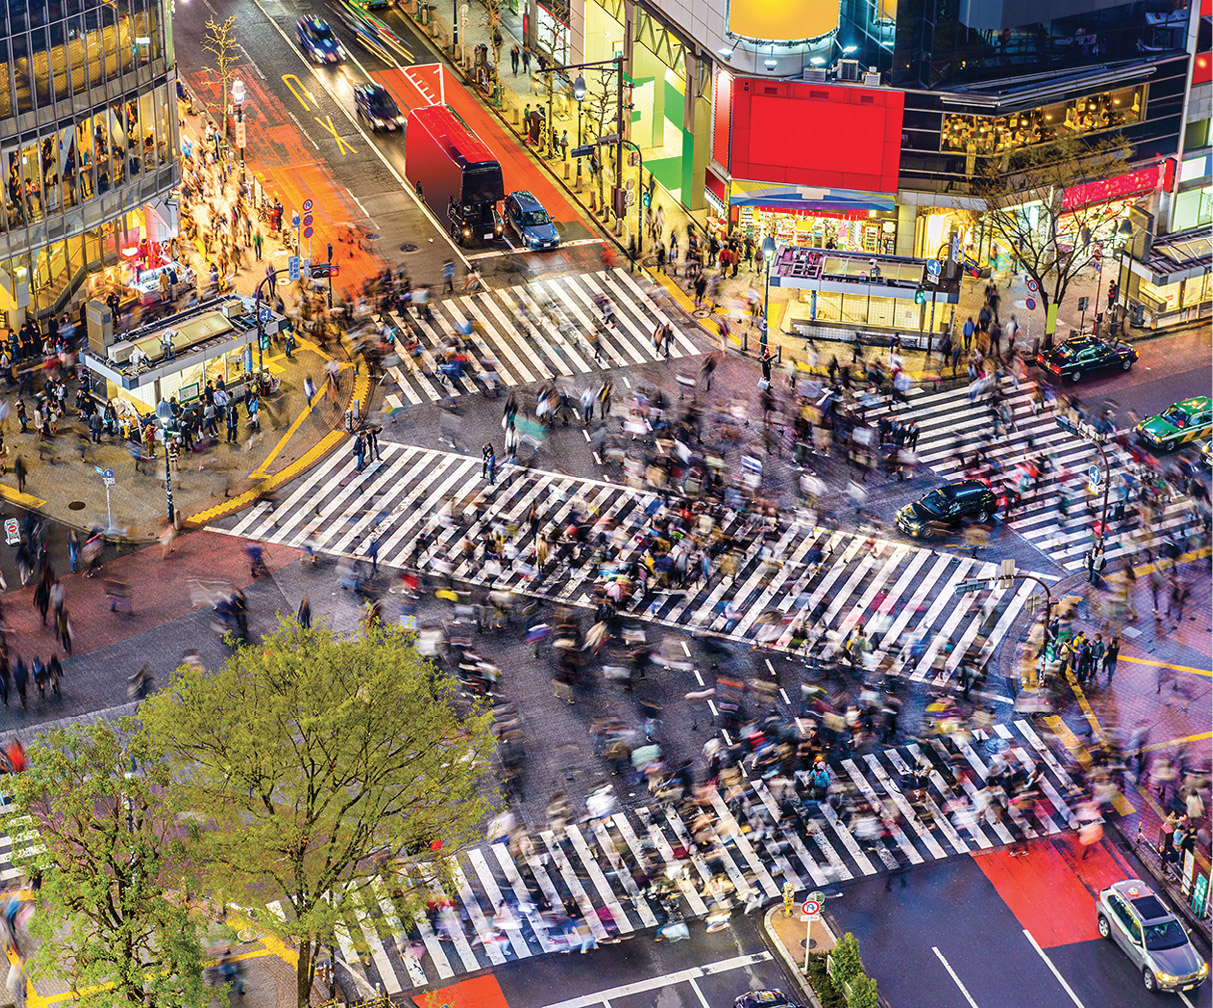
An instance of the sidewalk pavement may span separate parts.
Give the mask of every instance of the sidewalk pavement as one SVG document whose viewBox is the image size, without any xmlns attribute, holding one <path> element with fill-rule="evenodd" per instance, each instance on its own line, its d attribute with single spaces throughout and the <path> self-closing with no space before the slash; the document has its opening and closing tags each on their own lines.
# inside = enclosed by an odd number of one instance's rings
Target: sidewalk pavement
<svg viewBox="0 0 1213 1008">
<path fill-rule="evenodd" d="M 1116 802 L 1115 830 L 1153 874 L 1176 907 L 1187 907 L 1176 887 L 1171 887 L 1149 846 L 1158 842 L 1160 824 L 1166 813 L 1158 799 L 1150 773 L 1152 761 L 1161 756 L 1176 757 L 1185 749 L 1192 764 L 1208 766 L 1213 724 L 1213 672 L 1210 668 L 1210 636 L 1213 631 L 1213 596 L 1209 576 L 1209 546 L 1179 557 L 1180 582 L 1191 591 L 1181 615 L 1173 607 L 1168 616 L 1166 588 L 1160 593 L 1159 620 L 1153 616 L 1154 602 L 1149 580 L 1154 563 L 1136 566 L 1137 586 L 1131 593 L 1129 614 L 1136 610 L 1137 619 L 1112 620 L 1106 594 L 1093 590 L 1080 575 L 1055 585 L 1056 597 L 1079 597 L 1074 628 L 1092 638 L 1099 632 L 1107 642 L 1112 633 L 1120 633 L 1122 643 L 1119 660 L 1110 684 L 1102 671 L 1084 687 L 1069 676 L 1075 704 L 1059 716 L 1046 717 L 1046 724 L 1080 765 L 1091 766 L 1093 749 L 1106 739 L 1123 752 L 1134 730 L 1145 730 L 1142 771 L 1139 775 L 1130 754 L 1124 797 Z M 1017 660 L 1012 656 L 1034 617 L 1029 614 L 1008 636 L 1001 665 L 1004 676 Z M 1211 868 L 1208 832 L 1198 836 L 1196 859 L 1204 872 Z M 1202 796 L 1207 809 L 1213 805 L 1213 797 L 1207 787 Z M 1174 807 L 1176 786 L 1171 788 L 1168 802 Z M 1208 921 L 1193 922 L 1208 934 Z"/>
<path fill-rule="evenodd" d="M 164 558 L 142 549 L 105 561 L 97 576 L 89 577 L 83 573 L 57 572 L 65 590 L 65 606 L 71 626 L 72 655 L 78 655 L 125 640 L 163 625 L 197 608 L 194 597 L 196 586 L 226 584 L 243 589 L 253 581 L 244 540 L 229 535 L 201 530 L 176 538 L 171 555 Z M 52 653 L 64 652 L 56 635 L 53 614 L 44 628 L 33 601 L 35 582 L 26 587 L 12 586 L 3 598 L 3 631 L 9 635 L 13 652 L 29 661 L 36 655 L 46 661 Z M 263 559 L 272 573 L 298 559 L 299 553 L 294 547 L 262 542 Z M 128 593 L 123 601 L 114 596 L 115 589 Z M 31 688 L 31 703 L 37 704 L 37 692 Z M 19 702 L 15 694 L 9 700 L 15 708 Z"/>
<path fill-rule="evenodd" d="M 289 358 L 281 341 L 264 354 L 265 367 L 282 382 L 278 393 L 262 398 L 261 431 L 252 432 L 243 416 L 237 443 L 216 443 L 208 449 L 182 453 L 170 480 L 174 508 L 180 524 L 198 526 L 253 503 L 261 492 L 281 486 L 337 448 L 345 439 L 345 413 L 355 399 L 366 416 L 371 387 L 369 376 L 351 362 L 347 341 L 338 339 L 324 350 L 309 340 L 296 337 L 296 349 Z M 13 420 L 1 424 L 11 459 L 22 458 L 28 470 L 25 491 L 19 492 L 11 472 L 0 485 L 0 498 L 79 529 L 109 526 L 109 513 L 122 541 L 145 542 L 157 538 L 168 521 L 164 446 L 156 445 L 154 461 L 134 464 L 124 438 L 104 436 L 100 444 L 91 443 L 85 423 L 69 414 L 64 417 L 56 436 L 40 442 L 35 431 L 22 434 Z M 286 247 L 268 237 L 260 261 L 248 249 L 248 265 L 236 271 L 232 280 L 236 290 L 250 296 L 264 275 L 264 260 L 285 267 Z M 330 402 L 319 392 L 309 403 L 303 389 L 307 375 L 321 388 L 325 364 L 335 357 L 354 379 L 340 378 L 338 399 Z M 181 238 L 179 251 L 195 270 L 200 286 L 206 283 L 210 265 L 204 251 Z M 291 313 L 300 298 L 300 284 L 278 284 Z M 216 192 L 217 207 L 226 207 L 239 173 L 233 169 L 222 193 Z M 108 495 L 97 468 L 112 468 L 118 478 Z M 196 142 L 202 121 L 191 115 L 182 132 Z M 12 392 L 3 397 L 12 408 L 18 395 Z M 192 210 L 183 198 L 182 214 Z"/>
<path fill-rule="evenodd" d="M 801 994 L 812 1008 L 820 1008 L 820 1002 L 805 978 L 804 969 L 806 940 L 810 941 L 809 953 L 816 956 L 825 955 L 835 947 L 836 940 L 824 917 L 813 922 L 811 926 L 800 920 L 799 907 L 795 905 L 792 915 L 785 915 L 783 904 L 779 902 L 764 912 L 763 926 L 767 942 L 783 961 L 787 970 L 799 980 Z"/>
<path fill-rule="evenodd" d="M 224 958 L 236 962 L 239 970 L 238 987 L 224 999 L 217 990 L 212 995 L 208 1004 L 214 1008 L 227 1004 L 250 1008 L 297 1008 L 295 951 L 270 938 L 241 943 L 231 927 L 216 923 L 204 939 L 204 961 L 207 965 L 208 984 L 219 983 L 218 965 Z M 72 998 L 69 985 L 61 980 L 46 977 L 33 984 L 22 972 L 20 958 L 8 947 L 7 952 L 10 968 L 15 975 L 0 993 L 0 1008 L 15 1004 L 13 987 L 24 987 L 22 1004 L 27 1008 L 50 1008 L 54 1005 L 70 1004 Z M 326 997 L 318 975 L 311 990 L 310 1005 L 317 1006 L 325 1003 Z M 22 927 L 18 939 L 23 950 L 32 940 Z"/>
<path fill-rule="evenodd" d="M 644 235 L 642 266 L 669 290 L 683 309 L 718 339 L 721 335 L 717 315 L 728 316 L 732 349 L 757 356 L 758 330 L 752 326 L 745 296 L 752 289 L 762 296 L 765 281 L 760 270 L 742 263 L 737 276 L 721 281 L 718 313 L 692 305 L 690 279 L 658 271 L 650 237 Z M 503 10 L 500 15 L 503 40 L 501 73 L 502 105 L 494 110 L 528 146 L 521 112 L 527 106 L 546 104 L 546 92 L 534 74 L 511 74 L 507 54 L 516 43 L 522 49 L 522 18 Z M 610 224 L 611 215 L 598 205 L 597 188 L 587 170 L 578 178 L 575 159 L 544 155 L 544 143 L 533 146 L 533 155 L 565 189 L 599 220 L 601 228 L 626 252 L 628 234 L 636 230 L 635 209 L 628 213 L 624 235 L 617 237 Z M 1107 271 L 1088 266 L 1073 280 L 1058 315 L 1057 336 L 1065 339 L 1072 328 L 1091 329 L 1096 311 L 1106 304 L 1106 286 L 1115 273 L 1109 260 Z M 1027 350 L 1044 335 L 1045 315 L 1037 297 L 1037 309 L 1029 310 L 1023 302 L 1030 295 L 1022 275 L 995 278 L 1002 298 L 998 318 L 1003 324 L 1013 314 L 1021 327 L 1017 342 Z M 704 228 L 659 182 L 652 208 L 665 210 L 665 235 L 679 233 L 681 250 L 687 247 L 686 236 L 692 228 L 704 238 Z M 952 332 L 958 332 L 968 316 L 976 319 L 985 302 L 986 278 L 963 276 L 957 305 L 940 307 L 941 312 L 952 312 Z M 771 349 L 803 360 L 806 353 L 806 337 L 783 332 L 774 303 L 768 344 Z M 932 381 L 939 372 L 939 356 L 916 350 L 903 350 L 904 367 L 916 381 Z M 467 49 L 483 43 L 492 53 L 491 31 L 485 19 L 476 15 L 467 21 L 464 40 Z M 577 137 L 578 117 L 575 102 L 562 111 L 554 102 L 551 129 Z M 450 27 L 439 9 L 432 10 L 430 36 L 436 48 L 450 39 Z M 822 340 L 818 350 L 824 356 L 837 352 L 842 363 L 849 359 L 850 348 Z M 639 193 L 647 181 L 641 178 L 641 166 L 630 167 L 625 164 L 623 175 Z M 1192 328 L 1180 325 L 1161 331 L 1131 329 L 1128 339 L 1138 339 Z M 604 157 L 604 191 L 609 192 L 613 157 Z M 467 73 L 463 74 L 470 90 L 477 93 L 488 107 L 493 107 Z M 1076 310 L 1080 297 L 1088 297 L 1091 308 L 1084 314 Z M 865 347 L 864 357 L 882 354 L 881 346 Z M 462 73 L 464 65 L 452 60 L 449 50 L 443 49 L 443 56 Z M 716 269 L 708 269 L 709 278 L 717 275 Z M 404 9 L 415 19 L 417 12 Z"/>
</svg>

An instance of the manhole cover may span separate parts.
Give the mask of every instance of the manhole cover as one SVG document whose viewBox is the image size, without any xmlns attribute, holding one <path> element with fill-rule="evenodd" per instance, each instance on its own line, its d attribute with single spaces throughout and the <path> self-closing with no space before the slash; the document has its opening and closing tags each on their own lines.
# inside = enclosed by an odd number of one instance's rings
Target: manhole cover
<svg viewBox="0 0 1213 1008">
<path fill-rule="evenodd" d="M 404 243 L 399 246 L 399 250 L 403 253 L 408 253 L 417 251 L 417 245 L 410 243 Z"/>
<path fill-rule="evenodd" d="M 378 241 L 381 237 L 378 233 L 368 232 L 363 236 L 365 240 L 372 241 Z"/>
<path fill-rule="evenodd" d="M 69 509 L 75 511 L 83 510 L 86 506 L 85 502 L 81 501 L 73 501 L 68 504 Z"/>
</svg>

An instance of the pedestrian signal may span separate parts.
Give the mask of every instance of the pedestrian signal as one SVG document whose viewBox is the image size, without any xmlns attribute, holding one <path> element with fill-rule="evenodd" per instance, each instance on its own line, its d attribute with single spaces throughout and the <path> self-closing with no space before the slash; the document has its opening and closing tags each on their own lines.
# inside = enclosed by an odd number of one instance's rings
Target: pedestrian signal
<svg viewBox="0 0 1213 1008">
<path fill-rule="evenodd" d="M 915 304 L 920 305 L 924 304 L 926 300 L 926 291 L 920 286 L 916 291 L 914 297 Z"/>
</svg>

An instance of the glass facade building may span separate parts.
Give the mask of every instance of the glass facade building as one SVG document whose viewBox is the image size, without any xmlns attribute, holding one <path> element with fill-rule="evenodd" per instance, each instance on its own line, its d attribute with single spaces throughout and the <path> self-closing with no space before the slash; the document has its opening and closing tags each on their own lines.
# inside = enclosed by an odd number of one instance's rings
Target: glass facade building
<svg viewBox="0 0 1213 1008">
<path fill-rule="evenodd" d="M 89 274 L 123 262 L 123 250 L 138 246 L 139 240 L 163 241 L 176 231 L 176 215 L 170 194 L 179 181 L 176 82 L 168 7 L 164 0 L 1 0 L 4 22 L 0 37 L 0 159 L 4 173 L 4 213 L 0 215 L 0 309 L 9 325 L 18 324 L 25 313 L 40 315 L 65 309 Z"/>
</svg>

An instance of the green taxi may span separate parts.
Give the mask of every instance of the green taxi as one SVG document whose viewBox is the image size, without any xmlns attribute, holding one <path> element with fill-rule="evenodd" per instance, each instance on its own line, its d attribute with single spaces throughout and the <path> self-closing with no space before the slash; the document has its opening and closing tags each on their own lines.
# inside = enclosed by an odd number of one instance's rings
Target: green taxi
<svg viewBox="0 0 1213 1008">
<path fill-rule="evenodd" d="M 1163 450 L 1172 450 L 1199 438 L 1207 437 L 1213 429 L 1213 401 L 1207 395 L 1177 402 L 1159 414 L 1141 421 L 1135 428 L 1139 440 L 1146 445 Z"/>
</svg>

